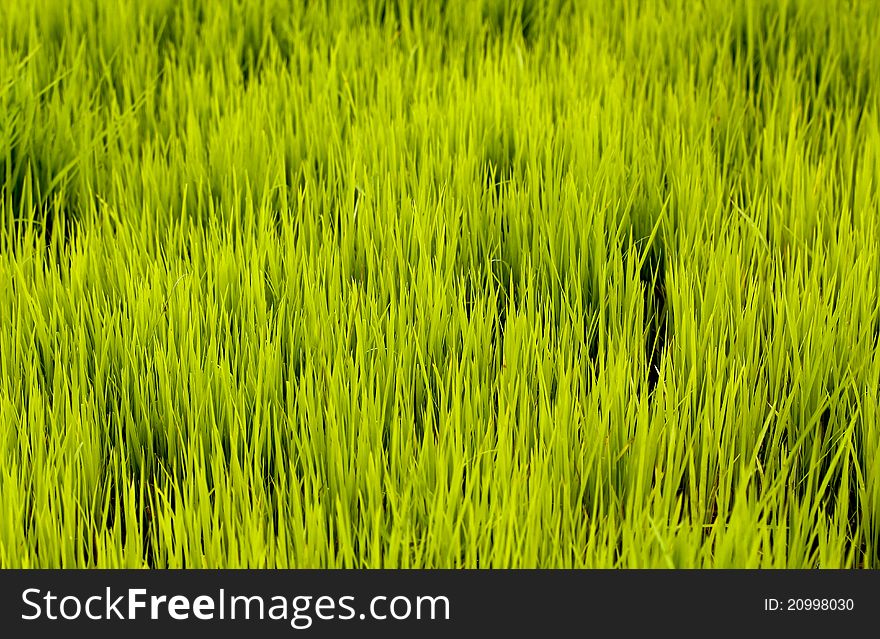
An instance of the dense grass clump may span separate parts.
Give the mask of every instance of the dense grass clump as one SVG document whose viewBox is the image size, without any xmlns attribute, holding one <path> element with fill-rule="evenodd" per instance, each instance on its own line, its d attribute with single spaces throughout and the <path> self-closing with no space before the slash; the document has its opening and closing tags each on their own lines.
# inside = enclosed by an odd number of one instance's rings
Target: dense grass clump
<svg viewBox="0 0 880 639">
<path fill-rule="evenodd" d="M 880 567 L 880 55 L 880 3 L 854 0 L 404 1 L 2 0 L 0 10 L 0 567 L 49 567 Z"/>
</svg>

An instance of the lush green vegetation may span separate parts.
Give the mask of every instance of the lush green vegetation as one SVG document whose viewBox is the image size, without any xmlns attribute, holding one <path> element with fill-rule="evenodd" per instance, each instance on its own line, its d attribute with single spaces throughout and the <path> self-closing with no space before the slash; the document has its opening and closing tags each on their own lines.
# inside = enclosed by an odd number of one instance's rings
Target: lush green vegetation
<svg viewBox="0 0 880 639">
<path fill-rule="evenodd" d="M 0 33 L 0 566 L 709 567 L 880 567 L 880 248 L 879 3 L 870 1 L 427 1 L 1 0 Z"/>
</svg>

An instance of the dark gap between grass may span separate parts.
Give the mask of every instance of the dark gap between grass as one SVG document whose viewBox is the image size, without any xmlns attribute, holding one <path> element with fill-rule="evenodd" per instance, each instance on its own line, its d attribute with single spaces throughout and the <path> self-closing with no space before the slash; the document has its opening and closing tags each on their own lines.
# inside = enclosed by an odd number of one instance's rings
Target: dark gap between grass
<svg viewBox="0 0 880 639">
<path fill-rule="evenodd" d="M 667 344 L 670 339 L 666 287 L 666 251 L 663 245 L 662 233 L 658 231 L 651 241 L 650 246 L 644 246 L 653 231 L 659 211 L 655 211 L 655 205 L 647 201 L 641 201 L 636 203 L 632 211 L 633 217 L 631 236 L 637 239 L 634 252 L 625 247 L 624 260 L 643 259 L 638 275 L 643 297 L 643 310 L 644 324 L 643 328 L 645 361 L 647 368 L 647 385 L 650 401 L 659 382 L 661 365 Z M 668 197 L 670 186 L 665 175 L 661 190 L 662 197 Z"/>
<path fill-rule="evenodd" d="M 83 207 L 77 194 L 70 186 L 69 174 L 65 176 L 60 175 L 43 161 L 36 152 L 23 153 L 13 145 L 8 158 L 0 157 L 0 178 L 5 184 L 0 195 L 6 202 L 6 215 L 12 216 L 14 221 L 12 227 L 15 239 L 20 239 L 32 224 L 36 230 L 35 237 L 43 239 L 46 249 L 57 243 L 62 249 L 72 243 Z"/>
<path fill-rule="evenodd" d="M 647 378 L 649 394 L 653 393 L 659 381 L 661 363 L 669 337 L 668 333 L 667 308 L 665 281 L 665 264 L 663 258 L 655 255 L 653 250 L 640 271 L 640 280 L 643 287 L 645 298 L 645 354 L 648 367 Z"/>
</svg>

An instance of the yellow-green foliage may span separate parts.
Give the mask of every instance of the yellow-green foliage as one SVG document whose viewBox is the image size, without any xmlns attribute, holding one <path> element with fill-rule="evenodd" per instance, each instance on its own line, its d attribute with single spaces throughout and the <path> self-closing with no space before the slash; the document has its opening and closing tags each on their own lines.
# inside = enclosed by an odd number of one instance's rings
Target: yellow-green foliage
<svg viewBox="0 0 880 639">
<path fill-rule="evenodd" d="M 880 55 L 880 3 L 871 1 L 587 0 L 298 0 L 0 0 L 0 567 L 70 567 L 880 567 L 880 209 Z"/>
</svg>

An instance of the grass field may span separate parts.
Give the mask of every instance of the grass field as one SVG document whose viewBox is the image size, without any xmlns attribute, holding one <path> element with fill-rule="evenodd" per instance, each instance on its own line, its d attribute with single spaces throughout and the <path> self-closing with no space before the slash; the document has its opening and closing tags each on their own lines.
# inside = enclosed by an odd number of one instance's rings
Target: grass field
<svg viewBox="0 0 880 639">
<path fill-rule="evenodd" d="M 880 55 L 880 2 L 866 1 L 496 0 L 405 1 L 0 0 L 0 567 L 880 567 Z"/>
</svg>

